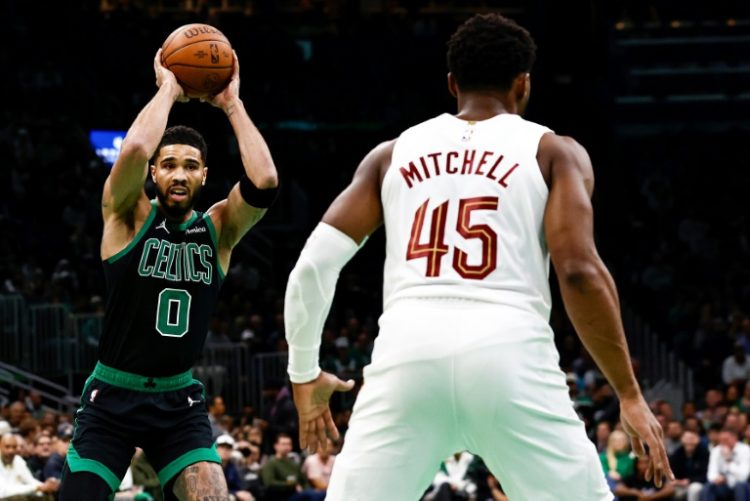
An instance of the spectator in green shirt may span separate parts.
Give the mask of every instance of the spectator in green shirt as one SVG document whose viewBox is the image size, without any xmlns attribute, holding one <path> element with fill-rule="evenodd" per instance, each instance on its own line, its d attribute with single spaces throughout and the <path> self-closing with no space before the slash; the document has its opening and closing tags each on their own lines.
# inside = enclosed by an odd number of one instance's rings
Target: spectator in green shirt
<svg viewBox="0 0 750 501">
<path fill-rule="evenodd" d="M 260 471 L 260 476 L 266 491 L 265 499 L 269 501 L 322 501 L 325 496 L 325 492 L 318 492 L 310 489 L 306 478 L 302 472 L 300 462 L 291 456 L 293 445 L 291 436 L 285 433 L 278 433 L 274 445 L 275 455 L 267 461 Z"/>
<path fill-rule="evenodd" d="M 630 452 L 630 445 L 628 437 L 622 430 L 615 430 L 610 433 L 606 450 L 600 454 L 600 458 L 603 470 L 611 489 L 614 490 L 615 485 L 623 479 L 633 475 L 635 467 L 634 455 Z"/>
</svg>

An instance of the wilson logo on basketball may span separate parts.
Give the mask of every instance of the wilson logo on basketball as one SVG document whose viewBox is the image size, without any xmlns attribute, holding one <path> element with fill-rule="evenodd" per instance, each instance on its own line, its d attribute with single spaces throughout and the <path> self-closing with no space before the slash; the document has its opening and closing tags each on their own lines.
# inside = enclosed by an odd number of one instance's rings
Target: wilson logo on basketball
<svg viewBox="0 0 750 501">
<path fill-rule="evenodd" d="M 193 27 L 188 29 L 183 32 L 183 35 L 187 38 L 192 38 L 201 34 L 220 33 L 219 31 L 208 26 L 203 26 Z"/>
</svg>

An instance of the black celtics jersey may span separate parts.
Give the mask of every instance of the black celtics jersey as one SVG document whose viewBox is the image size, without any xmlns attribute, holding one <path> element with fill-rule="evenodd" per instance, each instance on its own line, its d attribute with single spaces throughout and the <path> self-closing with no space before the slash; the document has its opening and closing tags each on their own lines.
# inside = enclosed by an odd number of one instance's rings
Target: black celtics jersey
<svg viewBox="0 0 750 501">
<path fill-rule="evenodd" d="M 195 211 L 189 220 L 181 224 L 170 223 L 158 210 L 153 200 L 151 211 L 143 227 L 127 247 L 104 262 L 104 271 L 107 284 L 107 298 L 103 332 L 99 347 L 99 360 L 109 367 L 145 376 L 161 377 L 177 374 L 190 369 L 201 355 L 206 337 L 210 315 L 214 308 L 224 276 L 219 264 L 215 229 L 209 215 Z"/>
</svg>

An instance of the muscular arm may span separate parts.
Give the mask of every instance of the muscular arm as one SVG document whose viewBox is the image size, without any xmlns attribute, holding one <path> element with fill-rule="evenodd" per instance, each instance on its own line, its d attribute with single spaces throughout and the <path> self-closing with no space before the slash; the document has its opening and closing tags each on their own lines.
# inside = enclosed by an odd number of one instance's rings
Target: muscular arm
<svg viewBox="0 0 750 501">
<path fill-rule="evenodd" d="M 223 91 L 209 100 L 210 104 L 223 110 L 228 118 L 236 136 L 245 173 L 255 187 L 260 190 L 266 190 L 278 187 L 278 175 L 268 146 L 247 113 L 239 95 L 240 80 L 239 75 L 239 61 L 236 53 L 234 53 L 234 69 L 230 83 Z M 228 267 L 231 251 L 248 230 L 259 221 L 266 212 L 266 208 L 252 206 L 243 197 L 238 182 L 232 189 L 226 199 L 219 202 L 210 208 L 208 212 L 218 232 L 220 261 L 224 270 Z"/>
<path fill-rule="evenodd" d="M 334 391 L 347 391 L 353 389 L 354 381 L 343 382 L 335 376 L 320 371 L 318 357 L 322 329 L 329 312 L 340 271 L 356 252 L 365 239 L 382 224 L 383 216 L 379 193 L 382 176 L 390 163 L 394 141 L 380 145 L 368 154 L 357 169 L 353 181 L 337 198 L 328 209 L 320 223 L 308 240 L 288 281 L 285 299 L 285 315 L 286 336 L 289 346 L 289 359 L 288 372 L 293 385 L 294 401 L 298 411 L 300 446 L 313 452 L 327 446 L 326 434 L 338 439 L 338 431 L 333 421 L 328 403 Z"/>
<path fill-rule="evenodd" d="M 620 304 L 614 281 L 598 254 L 593 237 L 593 211 L 590 199 L 594 184 L 593 169 L 586 150 L 572 139 L 546 134 L 540 142 L 537 158 L 540 164 L 548 167 L 550 175 L 550 191 L 545 212 L 544 229 L 549 251 L 559 280 L 562 297 L 567 312 L 581 340 L 620 398 L 620 416 L 625 431 L 632 439 L 634 452 L 641 457 L 646 455 L 643 441 L 649 446 L 649 465 L 645 477 L 661 487 L 663 475 L 673 479 L 662 439 L 663 431 L 646 404 L 634 375 L 620 314 Z"/>
<path fill-rule="evenodd" d="M 224 110 L 232 126 L 238 142 L 242 161 L 246 175 L 258 189 L 271 189 L 278 186 L 278 175 L 268 146 L 247 113 L 241 100 L 237 98 L 227 105 Z M 239 182 L 230 191 L 227 199 L 214 205 L 209 211 L 217 222 L 217 230 L 220 235 L 220 244 L 222 248 L 230 249 L 234 247 L 250 228 L 258 222 L 266 212 L 266 208 L 258 208 L 248 204 L 243 198 L 240 192 Z"/>
<path fill-rule="evenodd" d="M 309 238 L 288 280 L 285 302 L 286 337 L 289 345 L 289 372 L 293 382 L 302 383 L 313 379 L 319 374 L 318 361 L 318 352 L 323 325 L 330 309 L 340 270 L 357 251 L 357 246 L 382 223 L 382 210 L 379 196 L 380 174 L 385 162 L 389 162 L 392 144 L 384 143 L 368 154 L 358 168 L 351 183 L 335 200 L 324 215 L 322 222 Z"/>
<path fill-rule="evenodd" d="M 160 86 L 156 94 L 141 111 L 131 126 L 122 144 L 120 153 L 104 186 L 102 205 L 105 221 L 113 214 L 121 216 L 132 210 L 140 199 L 145 197 L 143 187 L 147 174 L 148 161 L 155 151 L 165 131 L 169 114 L 174 102 L 182 97 L 182 90 L 171 73 L 163 67 L 159 61 L 160 54 L 158 52 L 154 64 Z"/>
<path fill-rule="evenodd" d="M 165 131 L 169 113 L 175 101 L 183 101 L 187 99 L 172 73 L 161 64 L 159 49 L 154 60 L 154 68 L 159 89 L 153 98 L 141 111 L 131 126 L 122 145 L 120 153 L 105 183 L 102 196 L 102 212 L 104 227 L 100 250 L 102 259 L 107 259 L 126 247 L 147 217 L 151 208 L 143 187 L 147 174 L 148 161 L 155 151 Z"/>
<path fill-rule="evenodd" d="M 585 150 L 572 139 L 547 134 L 542 139 L 538 154 L 540 162 L 549 162 L 550 167 L 551 187 L 544 219 L 544 228 L 549 250 L 559 281 L 565 308 L 580 338 L 620 397 L 638 396 L 639 390 L 632 368 L 620 315 L 620 305 L 614 281 L 598 254 L 593 238 L 593 213 L 590 197 L 593 191 L 594 177 L 591 162 Z"/>
<path fill-rule="evenodd" d="M 380 198 L 380 186 L 382 178 L 391 160 L 395 140 L 382 143 L 372 150 L 363 160 L 357 170 L 351 183 L 335 200 L 323 216 L 322 221 L 344 232 L 359 244 L 382 224 L 383 220 L 382 209 Z"/>
</svg>

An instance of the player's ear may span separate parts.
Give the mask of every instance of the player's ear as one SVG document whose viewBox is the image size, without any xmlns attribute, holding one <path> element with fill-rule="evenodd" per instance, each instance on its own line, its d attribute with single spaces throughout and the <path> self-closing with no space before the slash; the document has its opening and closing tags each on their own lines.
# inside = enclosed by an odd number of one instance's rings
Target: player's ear
<svg viewBox="0 0 750 501">
<path fill-rule="evenodd" d="M 450 93 L 454 98 L 458 98 L 458 86 L 456 81 L 455 78 L 451 72 L 450 71 L 447 75 L 447 79 L 448 89 Z"/>
<path fill-rule="evenodd" d="M 204 166 L 203 171 L 202 187 L 203 186 L 205 186 L 207 177 L 208 170 L 207 166 Z"/>
<path fill-rule="evenodd" d="M 517 101 L 521 102 L 525 102 L 529 99 L 531 85 L 529 73 L 520 73 L 516 78 L 513 83 L 513 90 Z"/>
<path fill-rule="evenodd" d="M 155 164 L 150 164 L 150 171 L 153 183 L 154 182 L 156 182 L 155 175 L 156 171 L 156 167 Z"/>
<path fill-rule="evenodd" d="M 512 90 L 516 100 L 517 106 L 517 113 L 522 116 L 527 106 L 529 100 L 531 87 L 530 74 L 528 73 L 520 73 L 514 81 Z"/>
</svg>

